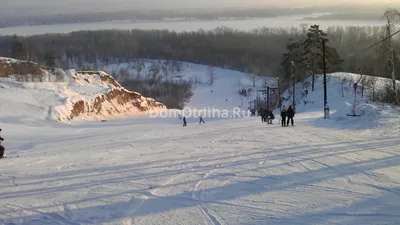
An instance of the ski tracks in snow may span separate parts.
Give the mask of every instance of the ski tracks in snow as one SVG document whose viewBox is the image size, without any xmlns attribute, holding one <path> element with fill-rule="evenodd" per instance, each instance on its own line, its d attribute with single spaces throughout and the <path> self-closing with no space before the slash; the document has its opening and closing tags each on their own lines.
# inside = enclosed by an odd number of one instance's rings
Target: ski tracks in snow
<svg viewBox="0 0 400 225">
<path fill-rule="evenodd" d="M 201 213 L 214 225 L 222 225 L 227 224 L 225 220 L 220 216 L 211 214 L 206 206 L 204 204 L 200 203 L 205 200 L 204 198 L 204 194 L 206 185 L 204 184 L 205 182 L 211 174 L 215 173 L 218 169 L 214 169 L 209 171 L 194 185 L 194 187 L 192 191 L 192 197 L 195 201 L 199 202 L 198 206 Z"/>
<path fill-rule="evenodd" d="M 138 216 L 136 215 L 145 204 L 147 200 L 148 200 L 153 197 L 151 196 L 160 197 L 159 192 L 160 189 L 168 185 L 174 181 L 185 175 L 186 174 L 181 174 L 174 176 L 163 183 L 159 186 L 151 190 L 149 195 L 142 194 L 141 196 L 136 197 L 132 197 L 127 203 L 127 208 L 124 213 L 124 219 L 122 219 L 122 224 L 125 225 L 130 225 L 135 224 L 135 218 Z"/>
<path fill-rule="evenodd" d="M 134 223 L 136 216 L 137 215 L 135 215 L 145 203 L 148 199 L 149 197 L 143 195 L 139 197 L 132 197 L 127 203 L 127 209 L 124 214 L 125 214 L 125 218 L 122 220 L 122 224 L 125 225 L 131 225 L 136 223 Z"/>
<path fill-rule="evenodd" d="M 162 184 L 158 187 L 153 189 L 154 190 L 150 191 L 151 194 L 155 196 L 159 196 L 159 190 L 164 187 L 168 185 L 177 179 L 178 179 L 186 174 L 180 174 L 178 175 L 177 175 L 168 180 Z"/>
<path fill-rule="evenodd" d="M 47 220 L 45 218 L 49 218 L 57 222 L 58 223 L 72 225 L 80 225 L 80 223 L 72 221 L 72 216 L 66 205 L 64 203 L 64 208 L 65 216 L 60 215 L 60 213 L 54 212 L 44 212 L 30 208 L 27 208 L 20 205 L 8 204 L 6 205 L 9 206 L 13 208 L 14 210 L 16 209 L 24 211 L 27 211 L 31 213 L 36 213 L 42 215 L 44 218 L 42 219 Z"/>
</svg>

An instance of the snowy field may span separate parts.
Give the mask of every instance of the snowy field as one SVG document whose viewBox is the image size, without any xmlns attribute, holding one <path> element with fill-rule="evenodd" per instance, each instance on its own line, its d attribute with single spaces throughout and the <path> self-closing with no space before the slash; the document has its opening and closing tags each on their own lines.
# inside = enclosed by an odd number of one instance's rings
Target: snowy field
<svg viewBox="0 0 400 225">
<path fill-rule="evenodd" d="M 400 142 L 398 133 L 391 136 L 366 135 L 359 131 L 326 128 L 311 126 L 306 119 L 297 121 L 295 127 L 261 124 L 259 118 L 214 121 L 201 126 L 189 120 L 189 127 L 182 128 L 180 122 L 173 119 L 159 119 L 137 118 L 128 120 L 110 121 L 104 124 L 66 125 L 47 124 L 41 127 L 29 127 L 21 125 L 3 125 L 3 131 L 10 158 L 1 160 L 0 167 L 0 224 L 163 224 L 400 224 Z"/>
<path fill-rule="evenodd" d="M 330 105 L 332 114 L 330 120 L 322 120 L 321 79 L 317 79 L 316 91 L 309 94 L 308 99 L 315 100 L 315 104 L 299 105 L 294 127 L 281 127 L 277 118 L 272 125 L 263 124 L 259 117 L 232 119 L 205 118 L 206 124 L 198 125 L 198 118 L 188 118 L 188 127 L 183 128 L 181 121 L 176 118 L 150 118 L 145 115 L 132 118 L 110 120 L 106 122 L 75 122 L 68 124 L 46 121 L 29 125 L 2 118 L 1 127 L 8 158 L 0 160 L 0 224 L 10 225 L 105 224 L 209 224 L 213 225 L 244 224 L 400 224 L 400 115 L 398 110 L 388 105 L 380 106 L 359 98 L 360 110 L 364 109 L 362 117 L 343 117 L 351 108 L 351 88 L 346 90 L 345 97 L 337 93 L 340 82 L 333 77 L 329 80 Z M 196 90 L 190 107 L 213 105 L 227 93 L 209 92 L 207 87 Z M 238 105 L 240 98 L 236 98 L 234 105 L 231 101 L 225 103 L 227 108 Z"/>
</svg>

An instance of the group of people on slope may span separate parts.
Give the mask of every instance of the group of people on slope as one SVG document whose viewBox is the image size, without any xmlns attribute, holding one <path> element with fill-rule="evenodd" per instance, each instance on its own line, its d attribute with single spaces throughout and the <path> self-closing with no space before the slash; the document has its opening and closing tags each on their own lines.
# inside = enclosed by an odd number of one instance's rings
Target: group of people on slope
<svg viewBox="0 0 400 225">
<path fill-rule="evenodd" d="M 187 122 L 186 117 L 182 117 L 181 113 L 180 115 L 179 113 L 179 120 L 183 120 L 183 127 L 186 127 L 187 126 Z M 205 122 L 202 116 L 199 116 L 200 121 L 199 122 L 200 125 L 202 123 L 205 124 Z"/>
<path fill-rule="evenodd" d="M 261 120 L 263 123 L 266 122 L 269 124 L 272 124 L 272 120 L 276 118 L 275 117 L 271 109 L 266 109 L 260 108 L 259 113 L 259 114 L 261 118 Z"/>
<path fill-rule="evenodd" d="M 284 104 L 281 108 L 281 123 L 283 127 L 285 126 L 289 126 L 289 122 L 291 122 L 291 125 L 294 126 L 294 121 L 293 119 L 295 115 L 295 111 L 291 105 L 286 110 L 286 106 Z M 287 117 L 287 122 L 286 120 Z"/>
</svg>

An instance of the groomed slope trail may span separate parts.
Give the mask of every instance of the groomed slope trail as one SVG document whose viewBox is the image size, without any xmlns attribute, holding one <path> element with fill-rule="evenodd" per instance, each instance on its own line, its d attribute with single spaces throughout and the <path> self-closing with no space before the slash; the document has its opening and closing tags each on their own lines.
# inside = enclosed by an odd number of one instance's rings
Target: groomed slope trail
<svg viewBox="0 0 400 225">
<path fill-rule="evenodd" d="M 360 131 L 314 126 L 308 120 L 298 120 L 295 127 L 280 127 L 276 120 L 274 125 L 262 124 L 257 117 L 234 120 L 216 120 L 205 125 L 190 123 L 188 127 L 182 128 L 179 119 L 151 119 L 139 117 L 127 120 L 112 120 L 105 123 L 89 123 L 83 124 L 33 127 L 22 129 L 24 125 L 7 125 L 2 129 L 10 132 L 6 142 L 8 156 L 21 156 L 0 161 L 0 224 L 46 224 L 241 224 L 399 224 L 400 218 L 400 141 L 398 135 L 376 135 Z M 32 132 L 41 135 L 34 138 Z"/>
</svg>

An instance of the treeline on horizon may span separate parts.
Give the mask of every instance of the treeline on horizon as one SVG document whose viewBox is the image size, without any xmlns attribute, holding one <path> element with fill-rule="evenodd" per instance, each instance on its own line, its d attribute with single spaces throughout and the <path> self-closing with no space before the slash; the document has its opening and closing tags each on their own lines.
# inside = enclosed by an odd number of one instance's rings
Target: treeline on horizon
<svg viewBox="0 0 400 225">
<path fill-rule="evenodd" d="M 279 28 L 266 28 L 245 32 L 222 27 L 211 31 L 184 32 L 180 33 L 166 30 L 119 30 L 81 31 L 64 34 L 48 34 L 25 37 L 0 36 L 0 56 L 12 57 L 11 47 L 16 37 L 23 47 L 24 53 L 15 57 L 45 64 L 49 57 L 53 58 L 57 66 L 67 68 L 71 65 L 80 69 L 89 63 L 95 68 L 106 64 L 127 62 L 134 59 L 157 59 L 182 61 L 215 66 L 245 72 L 257 74 L 263 76 L 274 76 L 285 77 L 282 61 L 288 45 L 306 38 L 309 27 L 305 27 L 287 29 Z M 364 49 L 379 42 L 385 37 L 384 27 L 347 27 L 335 26 L 324 30 L 329 40 L 327 45 L 336 50 L 343 61 L 340 67 L 336 66 L 327 72 L 354 72 L 358 73 L 358 69 L 362 69 L 366 74 L 383 77 L 391 77 L 389 70 L 385 66 L 387 48 L 383 45 L 378 45 L 359 55 L 354 56 Z M 395 35 L 393 39 L 396 61 L 396 70 L 400 72 L 400 35 Z M 396 77 L 399 79 L 399 72 Z"/>
</svg>

